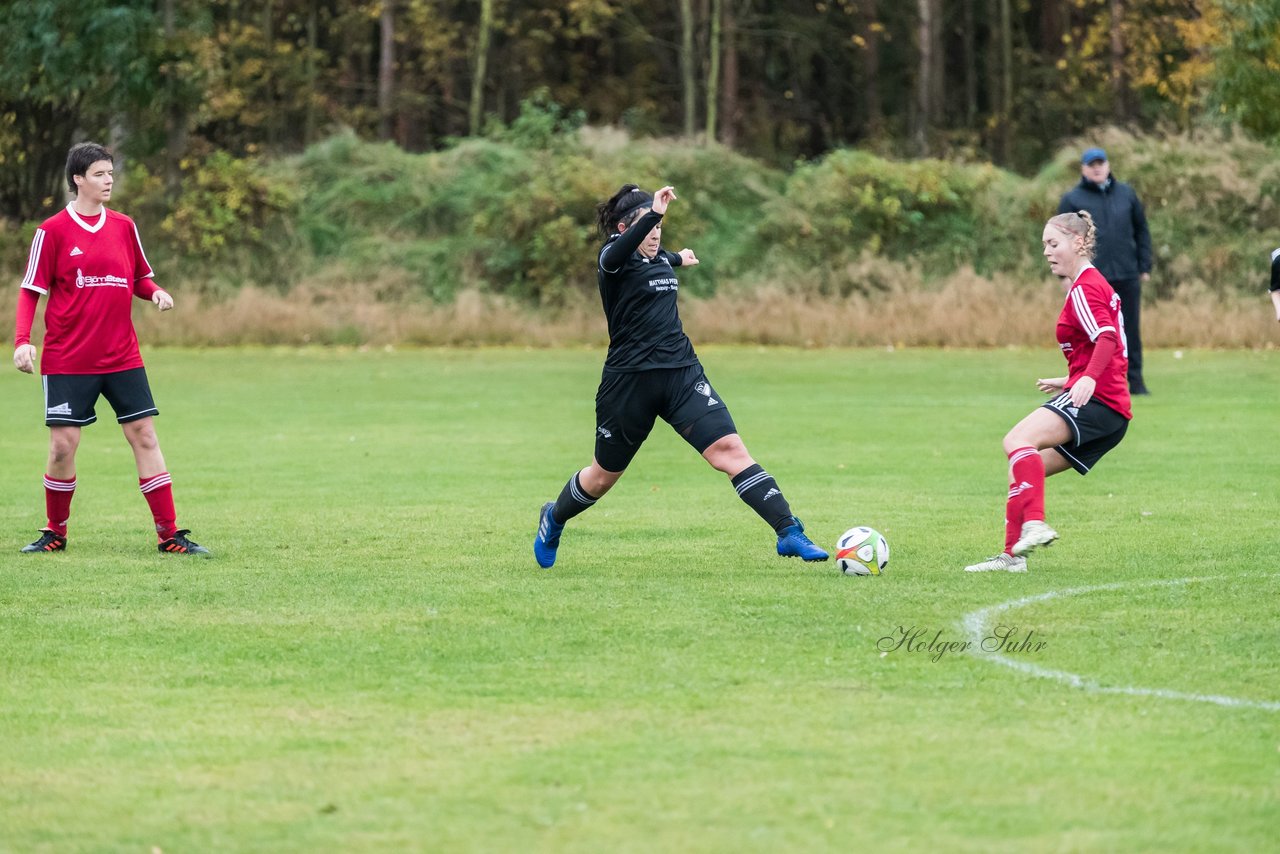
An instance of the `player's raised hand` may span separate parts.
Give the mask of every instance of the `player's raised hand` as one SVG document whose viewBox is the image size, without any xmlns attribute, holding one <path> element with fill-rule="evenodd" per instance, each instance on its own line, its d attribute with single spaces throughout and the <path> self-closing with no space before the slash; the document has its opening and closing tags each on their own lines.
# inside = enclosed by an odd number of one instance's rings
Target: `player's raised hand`
<svg viewBox="0 0 1280 854">
<path fill-rule="evenodd" d="M 158 309 L 162 312 L 172 309 L 174 305 L 172 297 L 165 290 L 157 290 L 152 297 L 152 302 L 157 305 Z"/>
<path fill-rule="evenodd" d="M 678 253 L 682 260 L 681 265 L 686 267 L 699 265 L 699 261 L 692 249 L 684 248 Z"/>
<path fill-rule="evenodd" d="M 676 199 L 676 195 L 673 186 L 665 186 L 654 193 L 654 201 L 651 210 L 660 214 L 664 214 L 670 202 Z"/>
<path fill-rule="evenodd" d="M 16 368 L 21 371 L 27 373 L 33 373 L 36 354 L 36 347 L 28 343 L 18 346 L 14 352 L 13 361 Z"/>
</svg>

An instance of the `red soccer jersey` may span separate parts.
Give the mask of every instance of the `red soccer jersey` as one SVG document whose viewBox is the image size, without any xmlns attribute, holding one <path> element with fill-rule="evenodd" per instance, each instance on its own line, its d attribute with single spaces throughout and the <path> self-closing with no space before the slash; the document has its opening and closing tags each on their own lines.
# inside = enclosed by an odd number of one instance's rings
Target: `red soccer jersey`
<svg viewBox="0 0 1280 854">
<path fill-rule="evenodd" d="M 1096 340 L 1101 333 L 1109 330 L 1119 338 L 1119 346 L 1100 376 L 1096 378 L 1095 398 L 1128 419 L 1132 418 L 1127 376 L 1128 362 L 1120 298 L 1097 269 L 1087 264 L 1069 290 L 1056 327 L 1056 336 L 1068 364 L 1068 380 L 1065 387 L 1070 388 L 1083 376 L 1093 354 Z"/>
<path fill-rule="evenodd" d="M 97 217 L 82 217 L 70 206 L 46 220 L 35 232 L 25 275 L 20 286 L 48 296 L 45 314 L 45 334 L 41 364 L 41 374 L 103 374 L 143 367 L 131 315 L 132 297 L 136 295 L 149 299 L 156 289 L 150 279 L 154 274 L 143 252 L 136 226 L 128 216 L 106 209 Z"/>
</svg>

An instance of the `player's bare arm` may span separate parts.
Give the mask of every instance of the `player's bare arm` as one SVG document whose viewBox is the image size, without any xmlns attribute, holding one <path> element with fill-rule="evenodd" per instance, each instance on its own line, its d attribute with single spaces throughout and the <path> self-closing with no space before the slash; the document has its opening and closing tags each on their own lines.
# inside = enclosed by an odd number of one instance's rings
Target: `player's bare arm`
<svg viewBox="0 0 1280 854">
<path fill-rule="evenodd" d="M 1056 394 L 1062 391 L 1068 378 L 1064 376 L 1062 377 L 1037 379 L 1036 383 L 1039 390 L 1046 394 Z"/>
</svg>

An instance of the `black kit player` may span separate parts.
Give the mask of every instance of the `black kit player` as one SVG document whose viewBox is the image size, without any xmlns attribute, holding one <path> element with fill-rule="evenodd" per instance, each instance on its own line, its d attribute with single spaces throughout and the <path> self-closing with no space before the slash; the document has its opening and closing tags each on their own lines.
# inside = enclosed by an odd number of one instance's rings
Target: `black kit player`
<svg viewBox="0 0 1280 854">
<path fill-rule="evenodd" d="M 605 243 L 598 255 L 597 278 L 611 339 L 596 399 L 596 436 L 592 462 L 569 478 L 556 501 L 543 505 L 534 544 L 535 559 L 545 569 L 554 564 L 564 524 L 596 503 L 621 477 L 660 416 L 714 468 L 726 474 L 742 500 L 774 529 L 778 555 L 822 562 L 829 556 L 806 536 L 800 520 L 794 517 L 775 480 L 750 456 L 719 393 L 710 384 L 680 321 L 677 305 L 678 282 L 674 268 L 695 266 L 699 261 L 689 248 L 676 253 L 661 248 L 662 221 L 676 194 L 669 185 L 650 195 L 629 183 L 597 208 L 597 220 Z"/>
<path fill-rule="evenodd" d="M 45 480 L 47 523 L 38 539 L 21 550 L 32 554 L 65 550 L 70 507 L 77 484 L 75 462 L 82 427 L 96 421 L 95 404 L 101 394 L 110 402 L 135 457 L 141 490 L 152 512 L 160 553 L 208 556 L 210 551 L 187 538 L 188 530 L 177 527 L 171 481 L 154 429 L 153 416 L 157 415 L 130 314 L 133 297 L 151 301 L 162 312 L 174 307 L 171 296 L 156 285 L 133 220 L 105 207 L 113 187 L 112 154 L 99 144 L 83 142 L 70 148 L 65 175 L 74 200 L 36 229 L 16 311 L 14 365 L 22 372 L 33 373 L 37 352 L 29 339 L 40 295 L 46 295 L 44 352 L 40 362 L 50 446 Z"/>
<path fill-rule="evenodd" d="M 1280 247 L 1272 252 L 1271 259 L 1270 294 L 1275 309 L 1278 323 L 1280 320 Z"/>
</svg>

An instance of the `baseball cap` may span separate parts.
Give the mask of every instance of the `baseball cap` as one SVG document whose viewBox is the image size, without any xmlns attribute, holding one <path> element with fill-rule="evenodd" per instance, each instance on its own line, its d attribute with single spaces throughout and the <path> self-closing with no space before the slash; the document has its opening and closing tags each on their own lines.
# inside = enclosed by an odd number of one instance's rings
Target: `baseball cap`
<svg viewBox="0 0 1280 854">
<path fill-rule="evenodd" d="M 1106 153 L 1102 148 L 1096 147 L 1091 147 L 1084 150 L 1081 159 L 1081 163 L 1086 165 L 1098 160 L 1105 161 L 1108 159 Z"/>
</svg>

